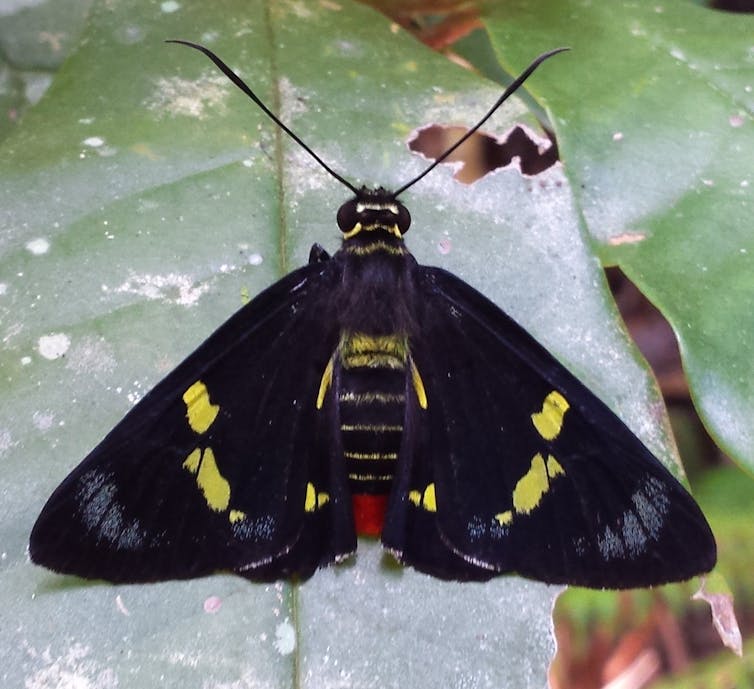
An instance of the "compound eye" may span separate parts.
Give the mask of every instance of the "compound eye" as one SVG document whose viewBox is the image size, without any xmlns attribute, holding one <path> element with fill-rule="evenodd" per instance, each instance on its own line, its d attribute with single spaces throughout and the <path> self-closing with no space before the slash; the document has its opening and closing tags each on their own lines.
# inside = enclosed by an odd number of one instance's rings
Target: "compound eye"
<svg viewBox="0 0 754 689">
<path fill-rule="evenodd" d="M 405 234 L 409 228 L 411 223 L 411 218 L 410 214 L 408 210 L 404 205 L 399 203 L 398 206 L 398 217 L 397 224 L 401 234 Z"/>
<path fill-rule="evenodd" d="M 352 199 L 341 205 L 337 213 L 336 219 L 340 232 L 347 233 L 354 229 L 355 225 L 359 222 L 359 215 L 357 212 L 357 199 Z"/>
</svg>

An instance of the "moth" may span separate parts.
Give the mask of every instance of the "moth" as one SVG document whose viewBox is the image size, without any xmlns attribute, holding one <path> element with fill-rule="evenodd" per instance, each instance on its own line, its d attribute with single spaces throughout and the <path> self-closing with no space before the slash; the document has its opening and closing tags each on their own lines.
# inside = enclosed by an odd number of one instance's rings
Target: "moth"
<svg viewBox="0 0 754 689">
<path fill-rule="evenodd" d="M 333 256 L 315 244 L 307 263 L 266 289 L 227 321 L 129 412 L 50 496 L 29 538 L 32 561 L 56 571 L 117 582 L 140 582 L 197 577 L 227 569 L 254 581 L 309 578 L 317 568 L 349 558 L 357 549 L 357 532 L 377 537 L 400 562 L 441 579 L 483 581 L 509 572 L 541 581 L 602 588 L 640 587 L 687 579 L 714 567 L 717 548 L 710 528 L 693 498 L 623 422 L 515 321 L 475 289 L 443 269 L 419 265 L 403 242 L 412 219 L 399 197 L 477 130 L 553 51 L 540 56 L 516 79 L 482 120 L 432 165 L 397 191 L 354 186 L 332 170 L 267 108 L 247 85 L 208 48 L 177 40 L 202 52 L 354 195 L 336 212 L 343 245 Z"/>
</svg>

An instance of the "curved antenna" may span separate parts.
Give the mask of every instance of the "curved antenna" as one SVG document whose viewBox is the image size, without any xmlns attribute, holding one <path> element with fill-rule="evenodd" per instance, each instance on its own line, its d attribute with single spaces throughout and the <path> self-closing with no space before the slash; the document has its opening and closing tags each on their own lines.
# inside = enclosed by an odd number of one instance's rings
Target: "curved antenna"
<svg viewBox="0 0 754 689">
<path fill-rule="evenodd" d="M 330 167 L 270 110 L 241 78 L 234 72 L 214 53 L 204 46 L 184 40 L 171 39 L 164 42 L 185 45 L 203 53 L 242 91 L 256 103 L 261 110 L 299 145 L 323 168 L 333 177 L 353 192 L 358 195 L 359 190 Z"/>
<path fill-rule="evenodd" d="M 394 194 L 395 198 L 415 184 L 446 159 L 481 127 L 505 101 L 511 95 L 517 90 L 542 62 L 559 53 L 569 50 L 566 46 L 546 52 L 537 57 L 505 90 L 497 101 L 477 124 L 469 130 L 455 143 L 442 154 L 420 174 L 401 187 Z"/>
</svg>

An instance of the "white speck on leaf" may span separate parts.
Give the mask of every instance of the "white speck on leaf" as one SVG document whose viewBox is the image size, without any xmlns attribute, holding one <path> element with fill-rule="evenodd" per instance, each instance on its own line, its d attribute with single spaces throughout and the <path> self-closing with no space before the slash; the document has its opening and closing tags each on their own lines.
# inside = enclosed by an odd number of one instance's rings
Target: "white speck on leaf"
<svg viewBox="0 0 754 689">
<path fill-rule="evenodd" d="M 53 360 L 63 356 L 69 349 L 71 342 L 69 337 L 62 333 L 55 333 L 53 334 L 41 336 L 38 341 L 38 351 L 45 359 Z"/>
<path fill-rule="evenodd" d="M 53 413 L 48 411 L 35 411 L 32 416 L 33 425 L 39 430 L 43 432 L 49 430 L 52 426 L 55 418 Z"/>
<path fill-rule="evenodd" d="M 183 79 L 178 77 L 156 79 L 154 92 L 145 105 L 151 111 L 157 113 L 158 117 L 168 116 L 173 117 L 180 116 L 197 118 L 201 120 L 209 116 L 208 110 L 215 110 L 214 114 L 223 114 L 225 110 L 225 101 L 228 94 L 228 84 L 226 78 L 213 75 L 204 75 L 194 80 Z"/>
<path fill-rule="evenodd" d="M 197 303 L 200 297 L 209 289 L 209 285 L 194 286 L 192 281 L 188 276 L 175 273 L 171 273 L 164 275 L 133 275 L 122 284 L 111 290 L 117 293 L 127 293 L 136 294 L 152 300 L 163 300 L 168 302 L 186 306 L 192 306 Z M 104 286 L 103 291 L 111 291 L 108 287 Z"/>
<path fill-rule="evenodd" d="M 102 338 L 88 336 L 83 338 L 72 347 L 67 359 L 66 368 L 82 374 L 101 373 L 110 373 L 116 368 L 116 362 L 112 346 Z"/>
<path fill-rule="evenodd" d="M 282 655 L 289 655 L 295 650 L 296 644 L 296 637 L 295 630 L 287 618 L 283 622 L 277 625 L 275 632 L 275 638 L 274 645 L 277 651 Z"/>
<path fill-rule="evenodd" d="M 65 653 L 53 658 L 52 654 L 48 648 L 42 653 L 30 648 L 26 650 L 32 658 L 43 665 L 25 679 L 25 689 L 116 689 L 119 685 L 117 676 L 111 668 L 103 668 L 95 661 L 87 657 L 90 652 L 90 648 L 79 643 L 74 643 Z"/>
<path fill-rule="evenodd" d="M 47 239 L 43 238 L 37 238 L 32 240 L 31 240 L 25 245 L 27 250 L 34 255 L 42 255 L 48 252 L 50 247 L 50 243 Z"/>
</svg>

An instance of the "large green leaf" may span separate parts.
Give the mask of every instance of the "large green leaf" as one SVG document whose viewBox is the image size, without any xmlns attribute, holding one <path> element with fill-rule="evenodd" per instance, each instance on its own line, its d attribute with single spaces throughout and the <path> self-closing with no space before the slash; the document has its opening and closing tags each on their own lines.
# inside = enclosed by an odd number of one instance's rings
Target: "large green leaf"
<svg viewBox="0 0 754 689">
<path fill-rule="evenodd" d="M 586 4 L 575 0 L 552 0 L 536 3 L 522 2 L 489 3 L 485 23 L 501 61 L 515 72 L 537 51 L 565 44 L 573 51 L 543 72 L 534 88 L 546 97 L 570 181 L 595 247 L 605 263 L 618 264 L 663 313 L 676 331 L 693 397 L 710 432 L 732 457 L 754 471 L 754 378 L 752 374 L 754 358 L 754 256 L 752 156 L 754 152 L 751 37 L 754 33 L 754 16 L 719 12 L 688 2 L 647 3 L 619 2 Z"/>
<path fill-rule="evenodd" d="M 449 584 L 382 563 L 378 546 L 365 541 L 354 564 L 320 572 L 304 586 L 258 586 L 229 575 L 149 586 L 95 586 L 32 567 L 24 554 L 29 530 L 48 493 L 144 392 L 241 304 L 244 291 L 253 294 L 304 260 L 313 240 L 336 249 L 335 211 L 347 194 L 276 130 L 197 53 L 161 41 L 174 37 L 205 41 L 248 79 L 273 108 L 328 161 L 355 182 L 397 187 L 427 164 L 405 148 L 411 129 L 430 122 L 470 124 L 497 98 L 498 90 L 423 48 L 369 9 L 344 2 L 253 2 L 193 3 L 102 0 L 94 6 L 82 45 L 62 67 L 46 96 L 0 150 L 2 234 L 0 238 L 0 360 L 4 385 L 0 413 L 0 451 L 5 518 L 0 524 L 4 621 L 0 633 L 8 686 L 173 686 L 530 687 L 542 685 L 553 646 L 550 612 L 556 589 L 512 577 L 481 585 Z M 615 316 L 598 262 L 580 231 L 578 213 L 560 166 L 531 179 L 510 167 L 467 188 L 455 182 L 447 167 L 436 171 L 405 196 L 415 221 L 408 240 L 420 262 L 445 265 L 487 293 L 533 332 L 614 407 L 666 462 L 673 464 L 673 448 L 660 417 L 661 403 Z M 536 123 L 514 98 L 489 127 L 500 134 L 515 122 Z"/>
</svg>

